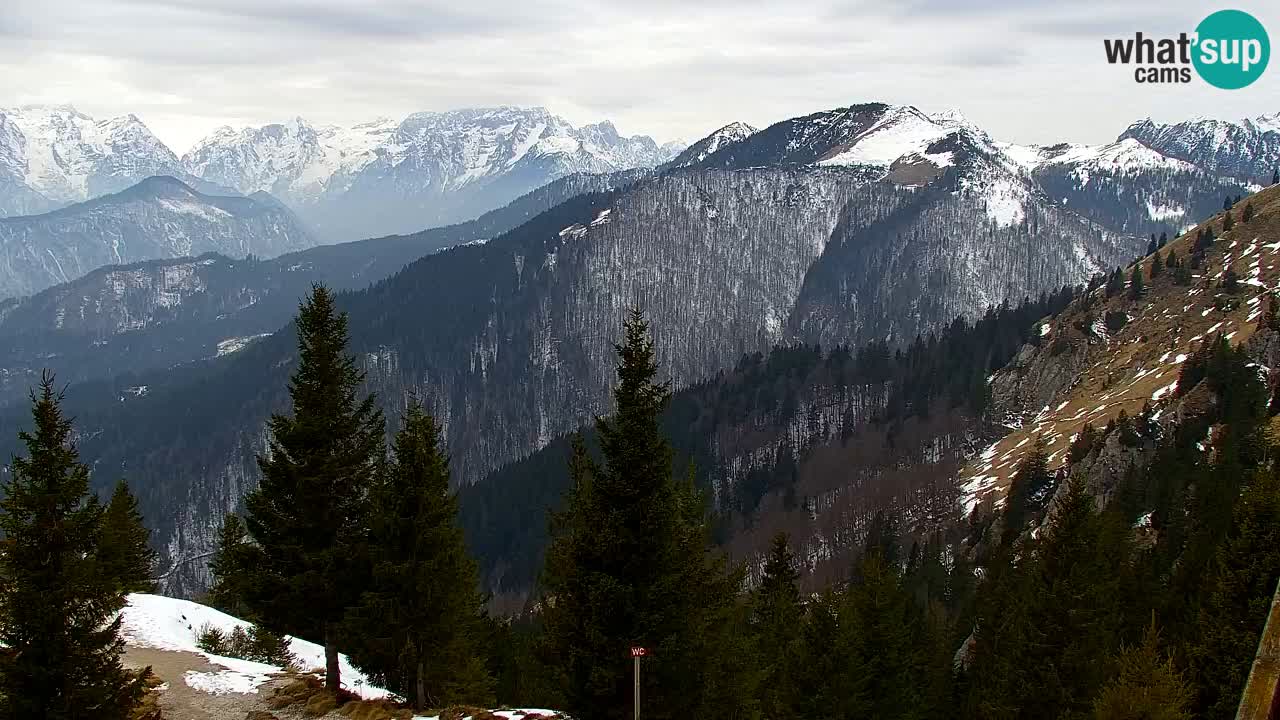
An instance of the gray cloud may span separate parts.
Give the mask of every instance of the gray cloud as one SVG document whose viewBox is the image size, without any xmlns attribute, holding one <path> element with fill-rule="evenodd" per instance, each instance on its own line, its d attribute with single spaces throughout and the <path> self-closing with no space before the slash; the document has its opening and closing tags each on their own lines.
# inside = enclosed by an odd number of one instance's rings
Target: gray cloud
<svg viewBox="0 0 1280 720">
<path fill-rule="evenodd" d="M 836 106 L 875 100 L 913 104 L 927 111 L 957 107 L 998 137 L 1027 142 L 1108 140 L 1137 117 L 1177 118 L 1200 112 L 1235 118 L 1280 110 L 1280 73 L 1270 73 L 1249 89 L 1226 94 L 1203 85 L 1137 89 L 1128 74 L 1102 61 L 1100 38 L 1120 32 L 1172 32 L 1194 26 L 1206 10 L 1191 0 L 1115 4 L 1104 0 L 1064 3 L 1059 0 L 910 0 L 905 3 L 827 0 L 672 0 L 533 0 L 364 0 L 12 0 L 0 20 L 0 103 L 69 102 L 98 117 L 135 112 L 179 152 L 220 124 L 260 124 L 300 115 L 316 122 L 346 124 L 417 111 L 495 104 L 544 105 L 578 123 L 612 118 L 622 132 L 694 139 L 735 119 L 759 125 Z M 1260 0 L 1242 4 L 1280 34 L 1280 16 Z"/>
</svg>

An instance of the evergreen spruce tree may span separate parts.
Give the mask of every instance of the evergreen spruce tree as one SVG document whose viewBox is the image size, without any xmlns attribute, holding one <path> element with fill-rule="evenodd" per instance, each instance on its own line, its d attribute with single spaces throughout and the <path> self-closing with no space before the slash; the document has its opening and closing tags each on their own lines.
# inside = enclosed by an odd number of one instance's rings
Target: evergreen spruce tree
<svg viewBox="0 0 1280 720">
<path fill-rule="evenodd" d="M 394 456 L 372 497 L 373 507 L 369 549 L 373 569 L 370 588 L 349 612 L 347 628 L 352 637 L 351 659 L 376 683 L 408 698 L 417 710 L 461 704 L 486 705 L 492 702 L 492 685 L 481 655 L 481 599 L 474 560 L 470 559 L 457 521 L 457 497 L 450 489 L 448 461 L 441 446 L 440 430 L 433 417 L 414 401 L 404 413 L 403 424 L 393 443 Z"/>
<path fill-rule="evenodd" d="M 1121 270 L 1118 266 L 1109 276 L 1105 288 L 1105 294 L 1108 299 L 1120 294 L 1124 289 L 1124 277 Z"/>
<path fill-rule="evenodd" d="M 1159 238 L 1158 245 L 1158 249 L 1164 248 L 1168 241 L 1167 232 L 1162 231 Z"/>
<path fill-rule="evenodd" d="M 1027 454 L 1019 465 L 1010 486 L 1004 517 L 1003 544 L 1011 544 L 1022 533 L 1029 521 L 1037 519 L 1044 511 L 1051 497 L 1054 481 L 1053 475 L 1048 468 L 1048 452 L 1043 438 L 1037 438 L 1031 451 Z"/>
<path fill-rule="evenodd" d="M 1223 229 L 1224 233 L 1229 231 L 1233 228 L 1234 224 L 1234 219 L 1232 214 L 1229 210 L 1224 214 L 1223 225 Z"/>
<path fill-rule="evenodd" d="M 990 719 L 1009 720 L 1033 716 L 1023 713 L 1024 695 L 1022 688 L 1028 668 L 1034 663 L 1043 661 L 1037 651 L 1043 635 L 1033 616 L 1036 594 L 1032 574 L 1027 566 L 1032 564 L 1026 553 L 1017 558 L 1008 545 L 999 545 L 988 560 L 983 583 L 978 587 L 972 645 L 967 664 L 963 705 L 965 717 L 984 720 Z"/>
<path fill-rule="evenodd" d="M 1228 267 L 1224 273 L 1222 284 L 1222 289 L 1229 293 L 1235 293 L 1239 291 L 1239 276 L 1233 267 Z"/>
<path fill-rule="evenodd" d="M 371 396 L 359 397 L 363 373 L 346 351 L 348 339 L 346 314 L 337 311 L 333 293 L 317 284 L 301 306 L 296 322 L 300 362 L 289 384 L 293 415 L 274 415 L 269 422 L 271 437 L 268 453 L 257 458 L 263 475 L 260 486 L 247 496 L 245 525 L 252 543 L 261 554 L 246 600 L 256 619 L 271 631 L 322 640 L 326 655 L 326 687 L 333 692 L 341 688 L 338 644 L 340 625 L 347 608 L 357 601 L 363 585 L 362 551 L 368 524 L 368 494 L 383 458 L 383 419 Z"/>
<path fill-rule="evenodd" d="M 630 646 L 645 646 L 656 658 L 641 675 L 645 717 L 662 719 L 714 713 L 735 714 L 737 707 L 711 707 L 712 703 L 741 703 L 747 698 L 733 695 L 732 645 L 723 653 L 716 649 L 734 636 L 724 630 L 735 623 L 737 573 L 729 573 L 720 558 L 710 552 L 710 535 L 701 498 L 691 489 L 672 480 L 672 452 L 657 421 L 670 396 L 668 383 L 657 381 L 658 368 L 646 321 L 634 310 L 624 324 L 624 340 L 616 346 L 619 358 L 614 415 L 596 422 L 603 462 L 593 461 L 579 439 L 570 464 L 571 483 L 564 511 L 552 515 L 552 538 L 544 568 L 543 657 L 553 668 L 565 710 L 579 718 L 628 718 L 632 699 Z"/>
<path fill-rule="evenodd" d="M 1135 263 L 1130 278 L 1129 293 L 1130 299 L 1139 299 L 1145 294 L 1145 286 L 1141 263 Z"/>
<path fill-rule="evenodd" d="M 1272 185 L 1280 184 L 1280 169 L 1275 169 L 1277 170 L 1273 170 Z"/>
<path fill-rule="evenodd" d="M 1153 623 L 1145 632 L 1140 646 L 1122 649 L 1115 661 L 1115 673 L 1093 703 L 1094 720 L 1190 720 L 1189 708 L 1193 694 L 1189 685 L 1167 657 L 1160 651 L 1158 634 Z"/>
<path fill-rule="evenodd" d="M 847 592 L 841 615 L 841 632 L 847 636 L 844 642 L 856 658 L 851 668 L 865 673 L 866 717 L 919 718 L 922 714 L 921 681 L 924 675 L 923 658 L 917 646 L 923 617 L 902 585 L 897 569 L 888 563 L 880 550 L 872 547 L 865 555 Z"/>
<path fill-rule="evenodd" d="M 1157 251 L 1158 247 L 1158 242 L 1155 234 L 1152 233 L 1145 255 L 1149 256 Z"/>
<path fill-rule="evenodd" d="M 1151 264 L 1151 275 L 1153 279 L 1161 275 L 1164 269 L 1164 262 L 1159 252 L 1156 252 Z"/>
<path fill-rule="evenodd" d="M 795 677 L 797 695 L 798 715 L 803 718 L 853 719 L 867 716 L 870 708 L 869 674 L 863 664 L 865 655 L 856 651 L 856 641 L 851 632 L 844 632 L 841 614 L 842 597 L 832 590 L 828 590 L 806 604 L 804 618 L 800 628 L 800 666 L 804 670 Z"/>
<path fill-rule="evenodd" d="M 1080 480 L 1072 478 L 1060 500 L 1036 550 L 1031 621 L 1038 635 L 1035 645 L 1038 658 L 1023 671 L 1020 706 L 1025 717 L 1086 717 L 1108 674 L 1103 660 L 1115 652 L 1125 622 L 1120 590 L 1123 569 L 1128 558 L 1129 528 L 1112 513 L 1096 513 L 1093 499 Z"/>
<path fill-rule="evenodd" d="M 1229 195 L 1224 199 L 1223 208 L 1224 211 L 1229 211 L 1233 205 L 1231 197 Z"/>
<path fill-rule="evenodd" d="M 104 572 L 96 552 L 104 514 L 98 499 L 89 493 L 89 469 L 81 463 L 71 442 L 72 426 L 61 413 L 52 375 L 43 375 L 38 394 L 32 394 L 33 431 L 19 433 L 28 455 L 14 458 L 0 500 L 0 639 L 0 718 L 7 720 L 56 720 L 91 719 L 125 720 L 141 697 L 146 673 L 134 675 L 122 668 L 123 642 L 119 636 L 120 620 L 116 613 L 125 605 L 117 579 Z"/>
<path fill-rule="evenodd" d="M 154 592 L 155 584 L 152 575 L 156 554 L 149 544 L 149 532 L 145 526 L 135 498 L 124 480 L 119 480 L 105 511 L 97 555 L 102 571 L 107 577 L 115 579 L 121 594 Z"/>
<path fill-rule="evenodd" d="M 1242 222 L 1247 224 L 1252 221 L 1255 213 L 1254 208 L 1251 201 L 1246 203 L 1244 210 L 1242 212 Z"/>
<path fill-rule="evenodd" d="M 1200 611 L 1196 625 L 1199 635 L 1191 650 L 1193 677 L 1198 690 L 1196 717 L 1227 720 L 1234 717 L 1280 575 L 1280 479 L 1273 470 L 1258 472 L 1236 502 L 1235 521 L 1229 537 L 1219 549 L 1208 580 L 1209 594 Z"/>
<path fill-rule="evenodd" d="M 764 717 L 780 720 L 796 717 L 796 695 L 794 673 L 806 671 L 796 665 L 800 622 L 803 614 L 798 587 L 799 576 L 786 533 L 780 533 L 774 537 L 764 566 L 762 578 L 752 595 L 752 623 L 757 645 L 755 652 L 764 666 L 760 681 L 760 710 Z"/>
<path fill-rule="evenodd" d="M 233 616 L 250 619 L 251 612 L 246 603 L 256 564 L 261 561 L 260 549 L 251 545 L 242 519 L 234 513 L 227 513 L 218 532 L 216 548 L 209 565 L 212 583 L 204 602 Z"/>
</svg>

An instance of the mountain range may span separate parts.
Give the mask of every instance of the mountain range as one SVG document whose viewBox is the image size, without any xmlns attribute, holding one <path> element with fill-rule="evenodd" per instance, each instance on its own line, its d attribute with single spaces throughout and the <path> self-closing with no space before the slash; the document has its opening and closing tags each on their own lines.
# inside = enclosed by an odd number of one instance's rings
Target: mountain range
<svg viewBox="0 0 1280 720">
<path fill-rule="evenodd" d="M 379 120 L 350 127 L 316 126 L 299 117 L 284 123 L 239 129 L 219 128 L 179 158 L 134 115 L 98 121 L 69 106 L 27 106 L 0 110 L 0 216 L 37 214 L 119 191 L 153 175 L 174 176 L 202 191 L 246 195 L 269 192 L 298 212 L 322 241 L 332 242 L 407 233 L 475 218 L 557 178 L 580 172 L 600 173 L 660 165 L 684 149 L 680 143 L 661 145 L 646 136 L 622 137 L 609 121 L 578 127 L 542 108 L 496 108 L 414 113 L 399 121 Z"/>
<path fill-rule="evenodd" d="M 315 127 L 301 119 L 237 131 L 225 126 L 198 143 L 181 159 L 186 171 L 244 192 L 267 191 L 281 198 L 305 216 L 325 239 L 347 239 L 405 232 L 467 220 L 560 177 L 574 173 L 601 173 L 659 165 L 681 150 L 680 144 L 660 146 L 648 136 L 621 137 L 609 121 L 577 128 L 543 108 L 498 108 L 413 113 L 401 121 L 380 120 L 346 129 L 335 126 Z"/>
<path fill-rule="evenodd" d="M 487 483 L 504 464 L 542 448 L 607 407 L 613 344 L 624 310 L 639 305 L 653 324 L 659 360 L 677 387 L 695 384 L 751 354 L 794 341 L 830 347 L 881 341 L 898 348 L 961 317 L 977 318 L 990 308 L 1080 284 L 1139 255 L 1153 233 L 1179 234 L 1203 207 L 1221 208 L 1224 197 L 1248 193 L 1256 180 L 1221 175 L 1128 138 L 1103 146 L 1024 147 L 999 143 L 958 113 L 926 114 L 913 107 L 868 103 L 787 119 L 757 131 L 743 124 L 727 125 L 660 168 L 616 182 L 567 188 L 543 213 L 414 261 L 390 277 L 338 298 L 350 317 L 353 348 L 392 418 L 410 395 L 422 398 L 444 426 L 458 483 Z M 76 387 L 67 402 L 81 429 L 80 447 L 104 483 L 122 472 L 135 482 L 168 562 L 205 553 L 217 521 L 257 480 L 254 455 L 263 448 L 266 417 L 286 403 L 285 384 L 294 352 L 292 333 L 248 325 L 218 329 L 229 340 L 273 333 L 212 359 L 96 380 Z M 95 292 L 59 286 L 39 303 L 9 304 L 11 317 L 37 317 L 36 328 Z M 203 570 L 195 564 L 171 577 L 171 592 L 191 592 L 204 582 Z M 540 157 L 501 146 L 488 157 Z M 5 424 L 20 422 L 21 405 L 0 413 Z M 120 303 L 103 325 L 119 329 Z M 45 352 L 34 343 L 25 362 Z M 157 317 L 143 305 L 133 317 Z M 509 171 L 485 187 L 508 182 Z"/>
</svg>

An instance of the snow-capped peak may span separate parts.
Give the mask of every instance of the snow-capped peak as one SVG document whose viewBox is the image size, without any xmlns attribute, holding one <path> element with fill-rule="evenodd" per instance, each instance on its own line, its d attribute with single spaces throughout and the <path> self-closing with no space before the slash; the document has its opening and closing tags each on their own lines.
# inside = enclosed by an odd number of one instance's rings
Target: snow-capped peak
<svg viewBox="0 0 1280 720">
<path fill-rule="evenodd" d="M 1078 171 L 1106 171 L 1116 173 L 1128 173 L 1158 169 L 1177 171 L 1191 171 L 1195 169 L 1190 163 L 1163 155 L 1132 138 L 1126 138 L 1119 141 L 1102 145 L 1071 144 L 1066 143 L 1049 146 L 1023 145 L 1001 143 L 997 145 L 1003 153 L 1028 170 L 1032 170 L 1051 165 L 1073 166 Z"/>
<path fill-rule="evenodd" d="M 544 108 L 499 107 L 416 112 L 399 121 L 381 119 L 348 127 L 335 126 L 315 127 L 300 117 L 282 124 L 246 128 L 238 131 L 221 128 L 195 146 L 182 160 L 190 173 L 248 192 L 265 190 L 304 205 L 327 193 L 346 191 L 362 176 L 370 179 L 395 175 L 415 185 L 454 189 L 508 173 L 527 164 L 561 164 L 565 172 L 586 171 L 598 172 L 656 165 L 667 158 L 663 149 L 647 136 L 622 137 L 609 120 L 577 128 Z"/>
<path fill-rule="evenodd" d="M 970 131 L 971 125 L 957 112 L 944 113 L 931 117 L 911 106 L 887 106 L 881 117 L 869 127 L 819 160 L 817 164 L 823 166 L 865 165 L 888 168 L 901 158 L 908 156 L 926 157 L 936 164 L 950 164 L 950 157 L 942 157 L 947 153 L 929 153 L 930 146 L 947 136 L 958 131 Z"/>
<path fill-rule="evenodd" d="M 1264 132 L 1280 132 L 1280 111 L 1269 115 L 1263 114 L 1251 120 L 1247 120 L 1244 122 L 1251 122 L 1255 127 Z"/>
<path fill-rule="evenodd" d="M 1161 124 L 1148 119 L 1133 124 L 1121 134 L 1120 139 L 1131 138 L 1168 157 L 1186 161 L 1214 175 L 1236 178 L 1250 183 L 1269 176 L 1280 161 L 1280 113 L 1237 121 L 1231 121 L 1200 117 L 1173 124 Z"/>
<path fill-rule="evenodd" d="M 735 121 L 716 130 L 704 138 L 687 147 L 670 163 L 669 167 L 685 167 L 699 163 L 714 153 L 724 148 L 741 142 L 759 131 L 747 123 Z"/>
<path fill-rule="evenodd" d="M 133 113 L 98 121 L 69 105 L 26 105 L 15 108 L 0 108 L 0 127 L 7 128 L 0 136 L 0 164 L 10 168 L 17 181 L 41 197 L 48 209 L 123 189 L 151 175 L 178 173 L 178 159 Z M 0 201 L 0 215 L 4 214 L 4 203 Z"/>
</svg>

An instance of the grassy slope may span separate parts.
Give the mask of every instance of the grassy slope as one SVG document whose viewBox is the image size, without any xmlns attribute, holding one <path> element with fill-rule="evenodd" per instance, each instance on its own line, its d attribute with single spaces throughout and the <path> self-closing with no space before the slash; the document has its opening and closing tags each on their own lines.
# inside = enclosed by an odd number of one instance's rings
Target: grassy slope
<svg viewBox="0 0 1280 720">
<path fill-rule="evenodd" d="M 1199 229 L 1211 225 L 1219 238 L 1206 252 L 1206 262 L 1194 272 L 1191 286 L 1176 285 L 1169 271 L 1151 280 L 1151 256 L 1141 259 L 1148 290 L 1142 300 L 1129 300 L 1127 292 L 1107 300 L 1102 287 L 1094 291 L 1093 307 L 1087 311 L 1080 301 L 1049 321 L 1050 328 L 1038 353 L 1049 353 L 1054 341 L 1065 341 L 1078 348 L 1085 343 L 1087 359 L 1084 372 L 1070 388 L 1056 394 L 1048 406 L 1024 414 L 1034 416 L 963 466 L 959 477 L 968 505 L 1001 498 L 1025 453 L 1041 438 L 1047 442 L 1051 468 L 1063 466 L 1071 440 L 1086 422 L 1100 429 L 1123 410 L 1133 417 L 1150 401 L 1155 408 L 1169 402 L 1184 358 L 1221 332 L 1234 344 L 1244 343 L 1253 334 L 1265 306 L 1265 295 L 1280 288 L 1280 185 L 1255 193 L 1231 210 L 1237 223 L 1230 232 L 1222 233 L 1223 213 L 1219 213 L 1169 243 L 1162 256 L 1172 247 L 1186 264 Z M 1101 319 L 1108 310 L 1126 312 L 1131 320 L 1115 334 L 1089 335 L 1079 329 L 1089 312 Z M 1229 266 L 1239 275 L 1238 307 L 1226 311 L 1216 308 L 1217 287 Z M 1245 202 L 1252 202 L 1256 215 L 1248 225 L 1239 221 Z M 1133 265 L 1125 268 L 1126 281 Z"/>
</svg>

